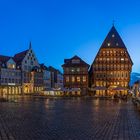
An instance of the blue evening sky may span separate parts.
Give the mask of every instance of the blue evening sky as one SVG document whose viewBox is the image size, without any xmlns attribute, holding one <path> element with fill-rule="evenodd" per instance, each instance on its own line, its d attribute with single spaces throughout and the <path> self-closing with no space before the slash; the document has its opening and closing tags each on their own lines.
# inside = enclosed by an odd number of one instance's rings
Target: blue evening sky
<svg viewBox="0 0 140 140">
<path fill-rule="evenodd" d="M 28 48 L 30 40 L 32 41 L 32 45 L 35 53 L 40 63 L 44 62 L 47 66 L 51 65 L 61 70 L 62 70 L 61 66 L 63 63 L 64 58 L 70 58 L 75 55 L 78 55 L 88 63 L 91 64 L 96 54 L 112 25 L 112 21 L 115 20 L 115 25 L 123 40 L 126 45 L 134 63 L 133 70 L 135 72 L 140 72 L 140 0 L 0 0 L 0 54 L 7 55 L 13 55 L 18 52 L 22 51 Z"/>
</svg>

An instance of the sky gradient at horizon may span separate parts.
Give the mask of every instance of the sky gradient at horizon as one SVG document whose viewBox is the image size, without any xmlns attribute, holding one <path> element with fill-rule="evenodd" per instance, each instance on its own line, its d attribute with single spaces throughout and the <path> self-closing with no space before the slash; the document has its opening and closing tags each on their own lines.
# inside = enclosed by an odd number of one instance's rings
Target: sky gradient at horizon
<svg viewBox="0 0 140 140">
<path fill-rule="evenodd" d="M 80 56 L 83 59 L 88 63 L 91 64 L 95 57 L 101 45 L 112 26 L 112 21 L 115 20 L 115 26 L 117 30 L 122 38 L 134 63 L 133 68 L 133 72 L 140 72 L 140 7 L 139 9 L 140 1 L 138 0 L 112 0 L 69 0 L 15 0 L 0 0 L 0 54 L 5 55 L 14 55 L 14 54 L 27 49 L 29 47 L 29 43 L 31 40 L 33 49 L 40 63 L 44 63 L 48 66 L 51 65 L 61 70 L 62 70 L 61 66 L 65 58 L 70 58 L 76 55 Z"/>
</svg>

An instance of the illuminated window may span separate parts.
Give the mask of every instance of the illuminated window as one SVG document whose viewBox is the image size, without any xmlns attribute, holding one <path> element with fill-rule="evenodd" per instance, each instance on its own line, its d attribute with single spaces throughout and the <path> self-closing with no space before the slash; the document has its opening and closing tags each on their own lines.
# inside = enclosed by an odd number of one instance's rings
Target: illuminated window
<svg viewBox="0 0 140 140">
<path fill-rule="evenodd" d="M 66 82 L 69 82 L 69 76 L 66 77 Z"/>
<path fill-rule="evenodd" d="M 115 36 L 113 33 L 112 35 L 113 39 Z"/>
<path fill-rule="evenodd" d="M 124 58 L 121 58 L 121 61 L 124 61 Z"/>
<path fill-rule="evenodd" d="M 76 71 L 79 72 L 80 72 L 80 68 L 77 68 Z"/>
<path fill-rule="evenodd" d="M 76 77 L 72 76 L 72 82 L 75 82 L 75 78 Z"/>
<path fill-rule="evenodd" d="M 74 72 L 74 68 L 72 68 L 71 71 Z"/>
<path fill-rule="evenodd" d="M 108 46 L 110 46 L 110 43 L 108 43 Z"/>
<path fill-rule="evenodd" d="M 83 82 L 86 82 L 86 76 L 83 76 Z"/>
<path fill-rule="evenodd" d="M 77 76 L 77 82 L 80 82 L 80 76 Z"/>
<path fill-rule="evenodd" d="M 10 64 L 9 62 L 8 67 L 8 68 L 13 69 L 15 68 L 15 64 Z"/>
</svg>

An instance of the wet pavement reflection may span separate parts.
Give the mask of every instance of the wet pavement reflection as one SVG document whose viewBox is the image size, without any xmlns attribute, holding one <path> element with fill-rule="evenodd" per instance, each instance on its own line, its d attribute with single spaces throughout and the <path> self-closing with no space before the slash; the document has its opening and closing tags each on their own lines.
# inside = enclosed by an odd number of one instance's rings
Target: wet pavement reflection
<svg viewBox="0 0 140 140">
<path fill-rule="evenodd" d="M 9 102 L 7 103 L 0 103 L 0 140 L 12 139 L 19 140 L 64 140 L 88 140 L 92 139 L 103 140 L 130 140 L 128 139 L 136 140 L 140 140 L 140 112 L 138 112 L 130 101 L 126 102 L 127 101 L 118 101 L 101 99 L 87 98 L 54 98 L 46 99 L 48 98 L 26 97 L 18 98 L 18 103 Z"/>
</svg>

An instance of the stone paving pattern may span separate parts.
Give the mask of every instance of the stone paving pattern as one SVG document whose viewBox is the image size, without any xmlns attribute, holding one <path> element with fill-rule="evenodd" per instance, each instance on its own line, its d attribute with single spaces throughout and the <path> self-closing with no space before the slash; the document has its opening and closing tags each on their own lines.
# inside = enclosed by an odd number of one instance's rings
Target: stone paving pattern
<svg viewBox="0 0 140 140">
<path fill-rule="evenodd" d="M 58 98 L 54 99 L 28 98 L 23 98 L 25 99 L 20 99 L 18 103 L 0 103 L 0 140 L 140 140 L 140 113 L 133 105 L 130 100 L 128 103 L 124 101 L 120 102 L 111 100 L 87 99 L 80 98 L 62 99 Z"/>
</svg>

